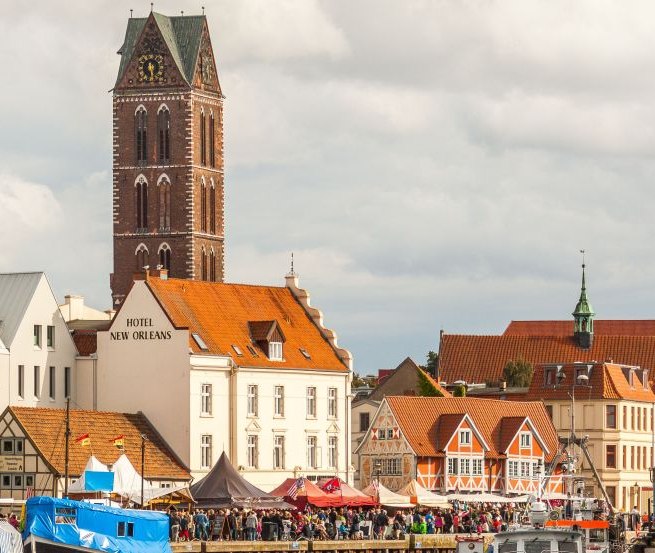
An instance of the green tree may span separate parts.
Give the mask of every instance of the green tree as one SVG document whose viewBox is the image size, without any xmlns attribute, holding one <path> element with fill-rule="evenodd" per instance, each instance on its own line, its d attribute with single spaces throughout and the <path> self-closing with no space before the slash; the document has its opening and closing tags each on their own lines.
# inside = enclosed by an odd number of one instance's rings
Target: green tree
<svg viewBox="0 0 655 553">
<path fill-rule="evenodd" d="M 530 386 L 534 371 L 533 365 L 521 357 L 516 360 L 509 360 L 503 369 L 503 378 L 509 387 L 526 387 Z"/>
<path fill-rule="evenodd" d="M 438 353 L 431 350 L 427 353 L 425 369 L 431 376 L 436 377 L 437 375 L 438 357 Z"/>
<path fill-rule="evenodd" d="M 461 384 L 459 384 L 453 388 L 453 396 L 456 397 L 465 397 L 466 395 L 466 389 L 465 385 Z"/>
<path fill-rule="evenodd" d="M 443 397 L 443 395 L 437 388 L 433 383 L 426 373 L 420 368 L 417 369 L 418 383 L 418 395 L 426 397 Z"/>
</svg>

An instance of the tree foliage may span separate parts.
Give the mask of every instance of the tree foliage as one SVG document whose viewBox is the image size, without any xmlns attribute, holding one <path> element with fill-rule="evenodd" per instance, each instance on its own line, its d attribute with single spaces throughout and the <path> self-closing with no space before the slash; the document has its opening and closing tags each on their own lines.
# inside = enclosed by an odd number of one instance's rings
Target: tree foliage
<svg viewBox="0 0 655 553">
<path fill-rule="evenodd" d="M 438 353 L 431 350 L 427 353 L 425 369 L 431 376 L 436 377 L 437 375 L 438 357 Z"/>
<path fill-rule="evenodd" d="M 426 397 L 443 397 L 443 395 L 435 385 L 431 381 L 423 370 L 419 368 L 417 369 L 418 383 L 418 395 Z"/>
<path fill-rule="evenodd" d="M 506 382 L 508 387 L 527 387 L 530 385 L 534 371 L 533 365 L 521 357 L 516 360 L 509 360 L 503 369 L 503 377 Z"/>
<path fill-rule="evenodd" d="M 466 395 L 466 389 L 465 385 L 461 384 L 459 384 L 454 387 L 453 392 L 453 397 L 465 397 Z"/>
</svg>

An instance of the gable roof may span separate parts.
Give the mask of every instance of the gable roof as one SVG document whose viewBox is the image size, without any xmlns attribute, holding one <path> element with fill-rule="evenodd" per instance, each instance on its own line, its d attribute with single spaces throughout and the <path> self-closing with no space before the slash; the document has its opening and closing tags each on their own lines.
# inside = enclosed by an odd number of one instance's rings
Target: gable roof
<svg viewBox="0 0 655 553">
<path fill-rule="evenodd" d="M 506 452 L 514 438 L 522 427 L 526 419 L 524 416 L 514 416 L 510 417 L 504 417 L 501 423 L 500 434 L 499 451 Z"/>
<path fill-rule="evenodd" d="M 589 378 L 588 387 L 576 387 L 576 397 L 585 400 L 601 400 L 606 399 L 613 400 L 620 399 L 646 402 L 651 403 L 655 402 L 655 395 L 650 386 L 644 388 L 641 378 L 643 371 L 637 367 L 633 367 L 636 373 L 633 387 L 629 382 L 624 371 L 629 371 L 632 367 L 611 363 L 594 363 L 588 374 Z M 569 401 L 569 385 L 557 387 L 545 384 L 545 370 L 549 367 L 545 365 L 537 365 L 535 369 L 531 385 L 523 398 L 527 400 L 562 400 Z M 561 370 L 565 375 L 565 382 L 569 384 L 575 380 L 575 370 L 580 365 L 572 364 L 560 364 Z"/>
<path fill-rule="evenodd" d="M 82 475 L 91 453 L 105 464 L 114 464 L 123 453 L 138 470 L 141 465 L 141 434 L 147 437 L 145 452 L 145 479 L 158 479 L 191 480 L 189 471 L 142 413 L 135 414 L 84 410 L 70 410 L 70 418 L 69 471 L 72 476 Z M 60 474 L 64 475 L 66 411 L 62 409 L 9 406 L 7 409 L 21 426 L 45 460 Z M 124 436 L 124 451 L 113 446 L 113 438 L 120 435 Z M 86 434 L 90 435 L 90 446 L 86 447 L 76 443 L 76 439 Z"/>
<path fill-rule="evenodd" d="M 526 336 L 572 336 L 574 332 L 574 320 L 552 320 L 550 321 L 511 321 L 505 330 L 503 335 Z M 596 320 L 594 322 L 594 335 L 621 336 L 655 336 L 655 320 Z"/>
<path fill-rule="evenodd" d="M 601 362 L 611 360 L 624 364 L 635 365 L 650 369 L 651 376 L 655 367 L 655 336 L 613 336 L 599 335 L 595 337 L 591 348 L 587 349 L 580 348 L 572 336 L 529 336 L 503 335 L 499 336 L 457 335 L 444 334 L 441 339 L 439 361 L 439 379 L 448 382 L 463 380 L 469 383 L 497 382 L 502 379 L 503 369 L 508 361 L 522 358 L 534 366 L 546 363 L 565 363 L 597 361 Z"/>
<path fill-rule="evenodd" d="M 176 328 L 188 328 L 190 333 L 197 333 L 207 345 L 207 351 L 202 351 L 190 335 L 189 344 L 192 352 L 218 355 L 230 355 L 239 366 L 298 368 L 348 372 L 348 368 L 342 361 L 303 307 L 287 287 L 281 287 L 235 284 L 152 277 L 146 280 L 146 284 Z M 275 321 L 285 338 L 282 361 L 271 361 L 251 337 L 250 321 Z M 238 346 L 243 355 L 236 355 L 232 345 Z M 301 349 L 308 353 L 309 359 L 302 353 Z M 249 350 L 248 345 L 255 351 L 256 356 Z"/>
<path fill-rule="evenodd" d="M 399 395 L 397 386 L 401 386 L 404 389 L 410 389 L 419 395 L 419 375 L 423 375 L 432 386 L 445 397 L 451 397 L 451 393 L 441 386 L 428 372 L 424 370 L 409 357 L 407 357 L 383 379 L 379 383 L 371 393 L 369 397 L 374 400 L 380 400 L 386 395 Z"/>
<path fill-rule="evenodd" d="M 197 16 L 177 16 L 169 17 L 154 11 L 151 15 L 154 19 L 167 46 L 180 72 L 188 83 L 192 82 L 199 51 L 202 33 L 207 18 L 203 15 Z M 129 18 L 123 44 L 118 51 L 121 57 L 116 84 L 120 81 L 133 55 L 137 43 L 149 18 Z"/>
<path fill-rule="evenodd" d="M 97 330 L 74 330 L 72 333 L 72 337 L 78 352 L 79 356 L 88 356 L 97 352 Z"/>
<path fill-rule="evenodd" d="M 542 402 L 515 402 L 467 397 L 461 398 L 390 396 L 385 399 L 401 429 L 403 435 L 417 456 L 443 456 L 443 448 L 456 429 L 455 422 L 463 420 L 463 413 L 467 414 L 490 449 L 484 455 L 495 458 L 504 457 L 501 435 L 503 424 L 504 414 L 511 410 L 512 416 L 529 417 L 548 449 L 547 460 L 558 450 L 558 436 Z M 445 415 L 444 424 L 440 421 Z"/>
<path fill-rule="evenodd" d="M 10 273 L 0 274 L 0 339 L 6 346 L 10 348 L 20 324 L 40 282 L 46 275 L 42 272 L 34 272 L 30 273 Z"/>
</svg>

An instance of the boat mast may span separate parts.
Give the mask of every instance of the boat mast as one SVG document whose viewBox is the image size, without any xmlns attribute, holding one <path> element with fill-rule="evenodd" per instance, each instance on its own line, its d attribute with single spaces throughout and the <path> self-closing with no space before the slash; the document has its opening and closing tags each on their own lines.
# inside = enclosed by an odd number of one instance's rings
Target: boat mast
<svg viewBox="0 0 655 553">
<path fill-rule="evenodd" d="M 64 493 L 64 497 L 68 498 L 69 465 L 69 441 L 71 432 L 70 429 L 70 397 L 66 397 L 66 418 L 65 441 L 65 456 Z"/>
</svg>

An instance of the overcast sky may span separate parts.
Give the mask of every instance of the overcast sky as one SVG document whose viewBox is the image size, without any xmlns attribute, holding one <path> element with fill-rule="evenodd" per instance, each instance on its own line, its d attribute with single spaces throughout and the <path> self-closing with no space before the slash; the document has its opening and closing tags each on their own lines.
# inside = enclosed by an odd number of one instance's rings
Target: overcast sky
<svg viewBox="0 0 655 553">
<path fill-rule="evenodd" d="M 450 333 L 500 333 L 511 319 L 569 319 L 579 294 L 580 248 L 587 248 L 589 296 L 600 318 L 653 318 L 655 131 L 655 5 L 649 1 L 505 1 L 213 0 L 155 2 L 156 12 L 198 14 L 205 4 L 225 100 L 227 280 L 281 286 L 293 250 L 298 274 L 341 344 L 354 352 L 356 373 L 397 366 L 407 355 L 422 363 L 428 350 L 437 348 L 440 328 Z M 3 0 L 0 21 L 0 61 L 3 76 L 0 97 L 0 271 L 45 270 L 59 300 L 67 293 L 83 294 L 94 308 L 110 307 L 109 273 L 112 269 L 111 210 L 111 93 L 130 7 L 145 17 L 150 2 L 68 0 L 64 2 Z"/>
</svg>

